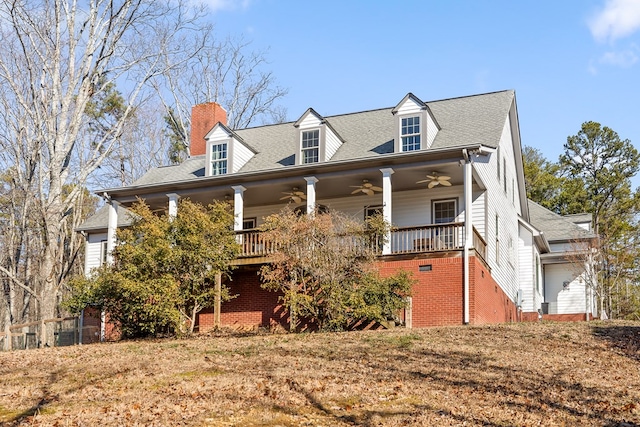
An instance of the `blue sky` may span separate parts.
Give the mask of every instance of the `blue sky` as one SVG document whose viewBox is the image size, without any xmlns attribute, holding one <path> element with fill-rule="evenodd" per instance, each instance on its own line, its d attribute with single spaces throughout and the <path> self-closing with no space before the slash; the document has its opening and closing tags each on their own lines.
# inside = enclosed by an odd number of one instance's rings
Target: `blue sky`
<svg viewBox="0 0 640 427">
<path fill-rule="evenodd" d="M 547 0 L 367 1 L 207 0 L 219 35 L 244 35 L 256 49 L 268 49 L 269 66 L 280 85 L 290 89 L 282 104 L 288 110 L 288 120 L 295 120 L 310 106 L 324 116 L 394 106 L 408 91 L 427 101 L 509 89 L 516 91 L 523 145 L 538 147 L 549 160 L 557 160 L 567 137 L 578 132 L 583 122 L 593 120 L 611 128 L 640 149 L 640 0 Z"/>
</svg>

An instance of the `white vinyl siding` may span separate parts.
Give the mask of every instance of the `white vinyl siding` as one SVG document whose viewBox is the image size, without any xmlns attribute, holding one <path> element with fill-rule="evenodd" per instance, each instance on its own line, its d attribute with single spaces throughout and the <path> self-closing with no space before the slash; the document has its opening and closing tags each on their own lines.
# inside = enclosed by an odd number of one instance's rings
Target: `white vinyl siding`
<svg viewBox="0 0 640 427">
<path fill-rule="evenodd" d="M 548 264 L 544 266 L 545 292 L 545 302 L 549 302 L 549 313 L 558 314 L 565 314 L 584 313 L 586 300 L 584 280 L 569 263 L 561 263 L 559 264 Z"/>
<path fill-rule="evenodd" d="M 299 122 L 299 127 L 301 130 L 305 130 L 310 128 L 317 127 L 321 125 L 321 120 L 314 114 L 308 114 Z"/>
<path fill-rule="evenodd" d="M 472 223 L 475 228 L 485 241 L 487 240 L 486 227 L 486 192 L 482 191 L 481 192 L 473 191 L 472 218 Z"/>
<path fill-rule="evenodd" d="M 232 160 L 231 165 L 232 167 L 231 172 L 234 173 L 238 172 L 255 154 L 248 148 L 238 141 L 234 140 L 232 141 L 233 147 L 231 152 L 232 154 Z"/>
<path fill-rule="evenodd" d="M 88 234 L 86 242 L 85 255 L 85 274 L 90 274 L 91 270 L 98 267 L 102 264 L 103 252 L 103 244 L 107 239 L 107 233 L 95 233 L 93 234 Z"/>
<path fill-rule="evenodd" d="M 340 146 L 341 146 L 342 142 L 335 133 L 333 133 L 328 127 L 325 132 L 325 160 L 330 160 L 336 152 Z"/>
<path fill-rule="evenodd" d="M 535 280 L 534 267 L 532 260 L 534 259 L 533 238 L 532 232 L 524 226 L 519 225 L 518 255 L 520 263 L 519 274 L 520 289 L 522 297 L 522 308 L 523 312 L 532 312 L 537 311 L 535 293 Z"/>
<path fill-rule="evenodd" d="M 416 115 L 420 114 L 423 110 L 423 106 L 415 102 L 413 99 L 409 98 L 398 108 L 397 113 L 399 116 Z"/>
<path fill-rule="evenodd" d="M 514 155 L 513 142 L 509 117 L 506 117 L 498 149 L 491 155 L 488 163 L 475 163 L 474 168 L 480 179 L 487 188 L 485 192 L 486 204 L 486 217 L 488 221 L 484 235 L 487 242 L 488 262 L 491 268 L 491 274 L 494 279 L 512 301 L 516 302 L 518 283 L 519 257 L 509 254 L 508 246 L 510 241 L 515 245 L 518 240 L 518 216 L 520 212 L 520 203 L 512 204 L 510 195 L 505 194 L 503 187 L 503 181 L 505 173 L 514 177 L 516 169 Z M 496 248 L 496 216 L 498 216 L 499 242 L 500 248 Z M 519 194 L 514 197 L 519 201 Z M 500 259 L 495 259 L 497 254 Z M 534 262 L 530 258 L 529 263 Z M 511 262 L 508 261 L 511 255 Z"/>
<path fill-rule="evenodd" d="M 565 242 L 563 243 L 550 243 L 550 249 L 552 253 L 569 252 L 574 252 L 588 249 L 589 245 L 585 243 L 580 244 L 576 242 Z"/>
<path fill-rule="evenodd" d="M 426 126 L 425 128 L 426 134 L 424 137 L 425 143 L 423 148 L 427 149 L 430 148 L 433 143 L 438 132 L 438 128 L 436 124 L 431 115 L 432 114 L 427 114 Z M 424 131 L 423 134 L 424 136 Z"/>
</svg>

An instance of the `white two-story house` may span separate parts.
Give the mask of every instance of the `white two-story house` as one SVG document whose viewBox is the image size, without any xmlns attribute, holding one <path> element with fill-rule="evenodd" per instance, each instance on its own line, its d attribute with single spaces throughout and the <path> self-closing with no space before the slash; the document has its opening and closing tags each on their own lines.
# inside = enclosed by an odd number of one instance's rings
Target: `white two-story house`
<svg viewBox="0 0 640 427">
<path fill-rule="evenodd" d="M 405 269 L 411 271 L 416 281 L 404 321 L 410 327 L 501 322 L 538 317 L 544 307 L 563 310 L 558 296 L 548 302 L 542 288 L 546 254 L 553 252 L 532 217 L 525 190 L 516 99 L 513 90 L 427 102 L 410 93 L 392 107 L 325 117 L 310 107 L 294 122 L 231 130 L 226 124 L 226 113 L 218 104 L 210 103 L 193 107 L 190 157 L 179 165 L 153 168 L 131 186 L 99 190 L 110 203 L 80 228 L 87 236 L 86 271 L 109 259 L 109 252 L 115 243 L 115 228 L 126 225 L 126 208 L 141 197 L 155 210 L 174 211 L 181 196 L 204 203 L 219 200 L 232 200 L 236 218 L 234 230 L 242 235 L 243 251 L 228 285 L 238 297 L 222 305 L 220 320 L 222 325 L 263 326 L 286 323 L 286 314 L 278 302 L 278 296 L 261 288 L 257 272 L 261 264 L 268 262 L 271 249 L 257 230 L 264 218 L 290 204 L 304 212 L 324 207 L 346 213 L 362 220 L 373 212 L 381 212 L 394 227 L 387 244 L 382 248 L 378 263 L 382 273 Z M 200 330 L 213 326 L 213 313 L 201 312 L 199 320 Z"/>
</svg>

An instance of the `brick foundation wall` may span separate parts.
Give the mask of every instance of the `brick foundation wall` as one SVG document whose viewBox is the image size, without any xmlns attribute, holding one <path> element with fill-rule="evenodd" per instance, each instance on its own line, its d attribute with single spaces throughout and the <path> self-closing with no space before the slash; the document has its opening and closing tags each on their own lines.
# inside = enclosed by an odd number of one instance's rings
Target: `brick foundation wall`
<svg viewBox="0 0 640 427">
<path fill-rule="evenodd" d="M 470 259 L 470 275 L 471 279 L 470 288 L 470 324 L 479 324 L 513 322 L 517 320 L 517 310 L 514 302 L 510 300 L 499 285 L 497 284 L 484 264 L 479 258 L 472 256 Z"/>
<path fill-rule="evenodd" d="M 412 297 L 412 327 L 416 328 L 432 326 L 451 325 L 458 325 L 463 323 L 463 260 L 461 256 L 456 257 L 382 261 L 378 263 L 382 276 L 388 276 L 401 269 L 409 271 L 417 281 L 413 288 Z M 421 266 L 431 265 L 431 271 L 419 271 Z"/>
<path fill-rule="evenodd" d="M 423 327 L 449 325 L 458 325 L 463 323 L 463 259 L 460 253 L 452 253 L 449 257 L 409 259 L 390 259 L 377 262 L 382 276 L 388 276 L 402 269 L 411 272 L 416 282 L 413 289 L 412 302 L 412 327 L 418 328 Z M 261 289 L 257 266 L 248 266 L 233 271 L 231 281 L 227 281 L 231 295 L 239 296 L 222 304 L 221 319 L 222 326 L 243 327 L 270 327 L 276 325 L 287 327 L 288 318 L 285 310 L 278 302 L 279 294 Z M 470 324 L 510 322 L 517 320 L 516 307 L 497 284 L 482 261 L 472 256 L 470 260 Z M 212 308 L 199 313 L 197 326 L 200 332 L 213 328 L 214 316 Z M 421 266 L 426 267 L 429 271 L 420 271 Z"/>
<path fill-rule="evenodd" d="M 223 283 L 229 287 L 230 295 L 237 295 L 237 297 L 222 303 L 221 314 L 221 326 L 242 327 L 270 327 L 276 325 L 287 326 L 288 317 L 284 309 L 278 302 L 279 294 L 275 292 L 265 290 L 261 288 L 258 273 L 258 267 L 243 267 L 232 272 L 232 280 L 228 280 Z M 214 325 L 214 319 L 213 308 L 202 310 L 198 317 L 197 324 L 199 332 L 210 330 Z"/>
<path fill-rule="evenodd" d="M 575 313 L 571 314 L 543 314 L 542 319 L 544 321 L 570 322 L 585 321 L 586 319 L 586 313 Z M 593 316 L 591 314 L 589 319 L 593 320 Z"/>
<path fill-rule="evenodd" d="M 537 312 L 522 312 L 520 315 L 520 321 L 525 322 L 536 322 L 540 320 L 539 317 L 539 313 Z"/>
</svg>

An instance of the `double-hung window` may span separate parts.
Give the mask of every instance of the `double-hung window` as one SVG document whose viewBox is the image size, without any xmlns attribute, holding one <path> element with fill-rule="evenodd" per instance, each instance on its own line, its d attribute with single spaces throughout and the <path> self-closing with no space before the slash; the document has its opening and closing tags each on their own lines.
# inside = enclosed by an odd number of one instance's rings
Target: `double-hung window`
<svg viewBox="0 0 640 427">
<path fill-rule="evenodd" d="M 219 175 L 226 174 L 227 172 L 228 148 L 227 143 L 221 143 L 219 144 L 215 144 L 211 146 L 211 175 Z"/>
<path fill-rule="evenodd" d="M 433 201 L 433 214 L 434 224 L 449 224 L 455 222 L 457 211 L 456 200 L 451 200 Z M 437 235 L 436 248 L 439 249 L 453 249 L 456 245 L 456 237 L 455 226 L 447 225 L 434 229 Z"/>
<path fill-rule="evenodd" d="M 319 144 L 320 140 L 319 135 L 320 132 L 317 128 L 316 130 L 306 131 L 302 132 L 301 150 L 302 158 L 302 164 L 306 164 L 315 163 L 319 162 Z"/>
<path fill-rule="evenodd" d="M 421 148 L 420 119 L 419 115 L 414 117 L 407 117 L 401 119 L 401 130 L 402 148 L 402 152 L 413 151 L 422 149 Z"/>
</svg>

